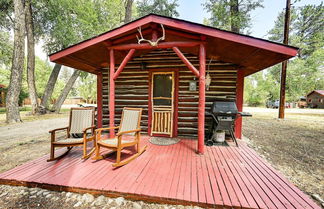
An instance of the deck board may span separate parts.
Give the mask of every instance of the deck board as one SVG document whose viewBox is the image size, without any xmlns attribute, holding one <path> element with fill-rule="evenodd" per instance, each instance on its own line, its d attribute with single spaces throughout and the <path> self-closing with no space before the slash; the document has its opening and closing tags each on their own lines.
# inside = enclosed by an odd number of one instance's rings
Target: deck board
<svg viewBox="0 0 324 209">
<path fill-rule="evenodd" d="M 0 184 L 35 186 L 61 191 L 89 192 L 95 194 L 101 194 L 114 197 L 121 196 L 131 199 L 164 203 L 185 204 L 190 205 L 194 204 L 205 207 L 225 208 L 320 208 L 306 195 L 291 183 L 243 142 L 239 142 L 240 147 L 206 147 L 204 156 L 195 154 L 196 146 L 196 140 L 182 139 L 178 144 L 167 146 L 150 145 L 148 136 L 142 136 L 142 146 L 147 145 L 147 149 L 141 156 L 125 166 L 118 168 L 114 168 L 110 165 L 114 162 L 115 154 L 109 155 L 106 159 L 95 161 L 91 159 L 85 160 L 80 159 L 82 155 L 82 149 L 74 149 L 65 157 L 57 161 L 46 162 L 47 156 L 31 161 L 0 174 Z M 135 150 L 130 149 L 125 152 L 123 159 Z M 63 148 L 57 152 L 63 152 Z M 103 153 L 108 151 L 103 149 Z"/>
</svg>

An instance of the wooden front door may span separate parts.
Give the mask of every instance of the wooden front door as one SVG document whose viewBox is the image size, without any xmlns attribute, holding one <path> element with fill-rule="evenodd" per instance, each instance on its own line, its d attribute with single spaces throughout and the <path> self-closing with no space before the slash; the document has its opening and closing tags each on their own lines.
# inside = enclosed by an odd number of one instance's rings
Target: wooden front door
<svg viewBox="0 0 324 209">
<path fill-rule="evenodd" d="M 151 129 L 151 135 L 160 134 L 167 135 L 171 137 L 173 136 L 173 130 L 174 120 L 173 122 L 174 114 L 174 95 L 175 83 L 174 72 L 152 72 L 151 93 L 152 114 Z"/>
</svg>

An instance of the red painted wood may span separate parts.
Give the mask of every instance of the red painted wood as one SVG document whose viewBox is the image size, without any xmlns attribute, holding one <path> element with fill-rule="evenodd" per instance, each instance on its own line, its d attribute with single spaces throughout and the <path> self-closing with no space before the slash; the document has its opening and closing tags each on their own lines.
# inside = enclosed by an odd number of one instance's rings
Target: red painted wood
<svg viewBox="0 0 324 209">
<path fill-rule="evenodd" d="M 285 198 L 289 201 L 291 205 L 295 205 L 295 206 L 300 204 L 294 198 L 294 194 L 291 194 L 289 190 L 288 191 L 285 187 L 281 187 L 281 186 L 276 180 L 273 176 L 268 174 L 267 171 L 262 169 L 262 166 L 261 166 L 255 162 L 257 160 L 253 157 L 251 158 L 253 163 L 253 164 L 263 175 L 266 178 L 272 183 L 277 190 L 277 191 L 281 193 L 281 195 L 285 196 Z M 250 158 L 250 156 L 246 155 L 248 154 L 244 152 L 246 157 Z M 302 205 L 301 203 L 300 207 L 304 207 L 308 205 Z M 288 202 L 287 204 L 289 204 Z"/>
<path fill-rule="evenodd" d="M 178 144 L 183 142 L 179 142 L 177 145 L 179 151 L 177 152 L 179 153 L 176 162 L 177 160 L 177 162 L 174 169 L 173 176 L 170 187 L 169 195 L 168 196 L 169 198 L 176 197 L 177 195 L 177 189 L 179 181 L 180 173 L 181 169 L 181 165 L 183 161 L 183 155 L 184 147 L 182 146 L 178 146 L 180 145 Z"/>
<path fill-rule="evenodd" d="M 189 181 L 187 181 L 191 179 L 191 165 L 192 167 L 191 155 L 193 154 L 194 150 L 194 149 L 191 144 L 193 143 L 189 143 L 187 148 L 186 151 L 186 157 L 185 168 L 183 172 L 181 173 L 185 173 L 183 175 L 184 182 L 183 180 L 184 185 L 183 198 L 185 200 L 190 201 L 191 189 L 191 182 Z"/>
<path fill-rule="evenodd" d="M 124 68 L 129 60 L 131 59 L 136 50 L 134 49 L 130 49 L 128 53 L 122 62 L 119 66 L 116 72 L 114 73 L 113 78 L 115 81 L 117 78 Z"/>
<path fill-rule="evenodd" d="M 275 184 L 279 187 L 278 185 L 286 190 L 285 193 L 288 196 L 289 200 L 293 200 L 290 198 L 293 198 L 302 205 L 300 206 L 305 208 L 310 207 L 317 207 L 317 205 L 305 195 L 298 188 L 292 184 L 284 177 L 277 171 L 272 168 L 269 164 L 258 156 L 255 151 L 251 149 L 246 147 L 244 144 L 243 148 L 246 154 L 252 157 L 249 159 L 253 159 L 253 162 L 257 163 L 256 166 L 257 167 L 264 170 L 264 172 L 268 173 L 269 175 L 268 176 L 273 178 L 278 184 Z"/>
<path fill-rule="evenodd" d="M 197 176 L 197 159 L 198 155 L 192 153 L 191 160 L 192 167 L 191 168 L 191 179 L 189 180 L 191 183 L 191 200 L 195 202 L 198 202 L 198 184 L 199 184 Z M 191 140 L 191 148 L 195 148 L 193 150 L 197 149 L 196 148 L 196 141 Z"/>
<path fill-rule="evenodd" d="M 178 135 L 178 116 L 179 112 L 178 112 L 179 94 L 179 70 L 177 69 L 175 71 L 174 69 L 175 81 L 174 100 L 174 105 L 173 122 L 173 137 L 177 137 Z"/>
<path fill-rule="evenodd" d="M 286 203 L 285 198 L 279 198 L 278 194 L 274 191 L 276 190 L 273 186 L 271 182 L 263 176 L 261 172 L 260 172 L 248 161 L 242 153 L 239 153 L 242 158 L 246 163 L 246 166 L 250 169 L 248 169 L 250 173 L 255 179 L 267 195 L 275 206 L 279 208 L 287 208 L 285 204 Z"/>
<path fill-rule="evenodd" d="M 144 18 L 123 26 L 102 34 L 103 35 L 100 35 L 95 38 L 90 39 L 77 44 L 58 52 L 54 54 L 50 55 L 50 61 L 54 62 L 54 61 L 59 59 L 70 54 L 72 54 L 78 51 L 86 48 L 90 46 L 104 42 L 114 37 L 122 34 L 128 31 L 133 30 L 145 24 L 150 23 L 152 19 L 149 17 L 145 18 Z"/>
<path fill-rule="evenodd" d="M 153 196 L 157 196 L 161 198 L 163 198 L 163 196 L 161 194 L 161 190 L 165 181 L 165 178 L 168 174 L 169 175 L 170 170 L 168 169 L 170 164 L 171 164 L 171 159 L 167 156 L 173 154 L 172 151 L 176 146 L 177 145 L 173 145 L 171 146 L 165 146 L 162 148 L 163 150 L 162 154 L 159 157 L 159 158 L 162 162 L 159 167 L 156 174 L 155 173 L 156 177 L 152 183 L 151 189 L 148 193 Z M 161 147 L 158 148 L 161 149 Z"/>
<path fill-rule="evenodd" d="M 237 165 L 241 165 L 239 167 L 250 182 L 256 192 L 252 194 L 254 194 L 254 198 L 256 198 L 260 197 L 261 199 L 262 200 L 259 199 L 256 201 L 258 204 L 260 208 L 265 208 L 267 207 L 272 208 L 276 208 L 276 207 L 263 189 L 261 185 L 257 182 L 256 178 L 252 175 L 255 175 L 249 171 L 251 170 L 246 166 L 246 162 L 243 160 L 241 156 L 236 153 L 232 151 L 230 151 L 231 155 L 238 160 L 238 161 Z M 265 206 L 266 204 L 266 207 L 261 207 L 264 205 L 262 204 L 263 202 Z"/>
<path fill-rule="evenodd" d="M 219 160 L 218 165 L 219 172 L 221 176 L 227 191 L 229 197 L 231 202 L 231 205 L 235 207 L 241 207 L 240 201 L 239 200 L 235 192 L 235 189 L 232 184 L 231 180 L 227 174 L 224 166 L 222 163 L 222 161 L 220 161 Z M 215 147 L 217 148 L 213 149 L 214 158 L 220 160 L 224 157 L 221 155 L 219 155 L 219 147 Z"/>
<path fill-rule="evenodd" d="M 237 159 L 231 155 L 229 151 L 228 153 L 228 149 L 222 149 L 222 152 L 224 156 L 227 160 L 226 161 L 232 173 L 236 178 L 237 181 L 248 203 L 250 208 L 265 208 L 266 206 L 258 195 L 258 194 L 253 188 L 252 183 L 251 185 L 249 179 L 247 179 L 242 171 L 238 165 L 237 167 Z M 252 194 L 256 194 L 254 198 Z"/>
<path fill-rule="evenodd" d="M 158 187 L 156 191 L 155 190 L 156 195 L 160 196 L 161 197 L 167 197 L 169 190 L 169 186 L 167 186 L 167 182 L 169 182 L 172 177 L 170 177 L 171 174 L 173 170 L 172 169 L 173 166 L 176 161 L 176 160 L 168 158 L 164 161 L 163 165 L 166 165 L 162 167 L 162 178 Z M 173 146 L 169 146 L 169 155 L 175 156 L 175 152 L 180 149 L 175 145 L 171 145 Z M 161 183 L 162 182 L 164 183 Z"/>
<path fill-rule="evenodd" d="M 223 166 L 228 178 L 231 182 L 231 184 L 240 203 L 243 208 L 250 208 L 250 206 L 247 201 L 243 192 L 247 192 L 248 191 L 244 189 L 243 184 L 244 186 L 243 182 L 241 182 L 239 177 L 236 172 L 232 172 L 229 165 L 228 165 L 231 161 L 231 159 L 226 157 L 222 151 L 224 147 L 220 147 L 218 150 L 218 154 L 221 155 L 222 155 L 221 162 Z M 239 185 L 240 184 L 242 185 Z"/>
<path fill-rule="evenodd" d="M 290 183 L 280 174 L 241 141 L 239 147 L 206 147 L 205 155 L 198 155 L 193 152 L 196 146 L 196 140 L 183 139 L 178 143 L 171 146 L 159 146 L 150 144 L 147 136 L 142 136 L 142 146 L 148 145 L 147 150 L 139 157 L 125 166 L 115 169 L 111 165 L 115 160 L 114 154 L 104 160 L 94 161 L 90 159 L 86 160 L 80 159 L 82 155 L 82 148 L 75 148 L 65 157 L 58 161 L 46 162 L 47 156 L 38 159 L 15 168 L 0 175 L 0 183 L 19 185 L 25 185 L 41 187 L 48 185 L 59 190 L 67 188 L 73 191 L 75 190 L 99 194 L 123 196 L 138 199 L 149 198 L 154 201 L 166 202 L 172 200 L 179 204 L 188 204 L 192 205 L 199 204 L 203 207 L 218 208 L 298 208 L 320 208 L 296 187 Z M 132 150 L 124 150 L 122 157 L 126 157 Z M 108 152 L 106 149 L 102 149 L 102 153 Z M 58 153 L 65 150 L 61 149 Z"/>
<path fill-rule="evenodd" d="M 172 47 L 173 50 L 184 63 L 193 74 L 197 77 L 199 77 L 199 72 L 190 62 L 183 54 L 179 49 L 178 47 Z"/>
<path fill-rule="evenodd" d="M 251 46 L 271 51 L 289 55 L 292 56 L 296 56 L 299 50 L 296 48 L 275 43 L 252 37 L 242 35 L 234 33 L 213 28 L 202 25 L 175 19 L 170 20 L 169 18 L 160 16 L 152 15 L 152 21 L 167 26 L 180 29 L 186 31 L 194 33 L 203 34 L 220 39 L 231 41 L 237 43 Z"/>
<path fill-rule="evenodd" d="M 198 198 L 199 202 L 207 203 L 206 198 L 204 185 L 204 181 L 202 173 L 203 172 L 200 158 L 203 157 L 198 155 L 197 155 L 196 159 L 197 167 L 197 171 L 196 176 L 197 174 L 198 191 Z"/>
<path fill-rule="evenodd" d="M 205 124 L 205 78 L 206 58 L 206 50 L 204 45 L 200 43 L 199 52 L 199 66 L 200 64 L 199 73 L 199 94 L 198 113 L 198 152 L 201 154 L 205 153 L 204 152 Z"/>
<path fill-rule="evenodd" d="M 178 182 L 176 192 L 174 195 L 177 199 L 183 199 L 184 197 L 184 190 L 185 184 L 186 178 L 185 180 L 185 175 L 181 175 L 181 174 L 185 174 L 186 165 L 188 160 L 187 152 L 188 148 L 182 145 L 183 150 L 181 152 L 182 154 L 179 160 L 180 160 L 180 165 L 177 167 L 179 167 L 178 176 L 176 176 L 176 179 L 178 179 Z M 184 142 L 179 142 L 182 143 Z"/>
<path fill-rule="evenodd" d="M 149 49 L 163 49 L 175 47 L 192 47 L 197 46 L 205 42 L 197 41 L 177 41 L 175 42 L 161 42 L 156 46 L 152 46 L 148 43 L 137 44 L 125 44 L 112 46 L 108 47 L 109 49 L 122 50 L 136 49 L 140 50 Z"/>
<path fill-rule="evenodd" d="M 149 70 L 148 83 L 148 135 L 151 136 L 152 136 L 152 107 L 153 103 L 152 105 L 152 70 Z"/>
<path fill-rule="evenodd" d="M 187 38 L 196 40 L 200 40 L 200 37 L 196 35 L 194 35 L 184 32 L 177 31 L 169 29 L 165 29 L 165 31 L 167 35 L 170 34 L 178 36 Z M 160 31 L 162 31 L 161 28 Z"/>
<path fill-rule="evenodd" d="M 121 43 L 124 42 L 134 39 L 136 39 L 136 35 L 139 36 L 139 34 L 137 30 L 136 32 L 129 35 L 124 36 L 113 40 L 111 43 L 111 45 L 116 45 Z M 153 31 L 149 28 L 145 30 L 142 30 L 142 35 L 144 36 L 148 34 L 151 34 L 152 32 Z"/>
<path fill-rule="evenodd" d="M 153 15 L 150 15 L 146 17 L 120 27 L 105 33 L 96 37 L 82 42 L 63 50 L 51 55 L 50 60 L 52 62 L 70 54 L 72 54 L 87 47 L 94 45 L 112 38 L 116 36 L 120 35 L 128 31 L 135 30 L 136 28 L 148 23 L 153 22 L 165 25 L 171 27 L 180 29 L 188 32 L 201 34 L 205 34 L 212 37 L 225 40 L 231 41 L 236 43 L 243 44 L 267 50 L 292 56 L 296 56 L 298 49 L 291 47 L 282 45 L 248 36 L 244 36 L 237 34 L 208 27 L 201 25 L 180 20 L 170 19 L 170 18 Z"/>
<path fill-rule="evenodd" d="M 205 161 L 207 168 L 210 181 L 210 183 L 214 200 L 216 205 L 222 205 L 224 204 L 223 201 L 220 191 L 221 190 L 218 184 L 218 182 L 216 176 L 217 175 L 214 171 L 213 166 L 214 165 L 212 160 L 211 151 L 209 147 L 206 147 L 206 156 Z"/>
<path fill-rule="evenodd" d="M 204 191 L 206 199 L 206 203 L 209 204 L 213 204 L 215 203 L 212 190 L 210 183 L 210 180 L 208 171 L 206 161 L 206 157 L 200 157 L 200 161 L 202 166 L 202 175 L 203 179 Z"/>
<path fill-rule="evenodd" d="M 102 72 L 99 72 L 97 75 L 97 128 L 102 128 L 103 111 L 102 108 L 103 107 L 102 100 L 102 95 L 103 95 L 102 91 L 103 77 Z"/>
<path fill-rule="evenodd" d="M 242 112 L 243 110 L 243 102 L 244 86 L 244 71 L 242 70 L 238 70 L 237 74 L 236 89 L 236 104 L 239 112 Z M 243 138 L 242 137 L 242 117 L 238 117 L 235 122 L 235 137 L 239 139 Z"/>
<path fill-rule="evenodd" d="M 110 77 L 109 84 L 109 125 L 110 127 L 114 127 L 115 126 L 114 122 L 115 118 L 115 82 L 113 78 L 115 71 L 115 61 L 114 50 L 112 49 L 110 49 L 110 68 L 109 79 Z M 111 129 L 110 132 L 110 138 L 114 138 L 115 137 L 115 133 L 113 129 Z"/>
</svg>

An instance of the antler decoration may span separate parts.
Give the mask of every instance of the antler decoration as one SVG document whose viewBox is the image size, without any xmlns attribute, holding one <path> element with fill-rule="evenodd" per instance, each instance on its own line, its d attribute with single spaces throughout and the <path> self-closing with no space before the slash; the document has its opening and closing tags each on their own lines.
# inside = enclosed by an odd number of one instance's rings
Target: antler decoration
<svg viewBox="0 0 324 209">
<path fill-rule="evenodd" d="M 137 28 L 138 32 L 139 32 L 140 38 L 136 35 L 138 42 L 139 45 L 142 41 L 147 42 L 152 46 L 157 46 L 159 42 L 159 41 L 164 40 L 165 40 L 165 32 L 163 24 L 160 24 L 162 29 L 162 33 L 163 33 L 162 37 L 159 38 L 155 41 L 144 39 L 141 31 L 141 27 Z"/>
</svg>

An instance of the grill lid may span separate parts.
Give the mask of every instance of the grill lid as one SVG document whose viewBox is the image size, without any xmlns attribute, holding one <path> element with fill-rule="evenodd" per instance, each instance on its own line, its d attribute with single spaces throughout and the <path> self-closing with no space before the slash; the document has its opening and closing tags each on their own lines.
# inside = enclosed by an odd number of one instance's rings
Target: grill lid
<svg viewBox="0 0 324 209">
<path fill-rule="evenodd" d="M 237 107 L 235 103 L 236 102 L 230 101 L 214 101 L 212 105 L 211 112 L 216 115 L 219 114 L 237 114 L 238 112 Z"/>
</svg>

